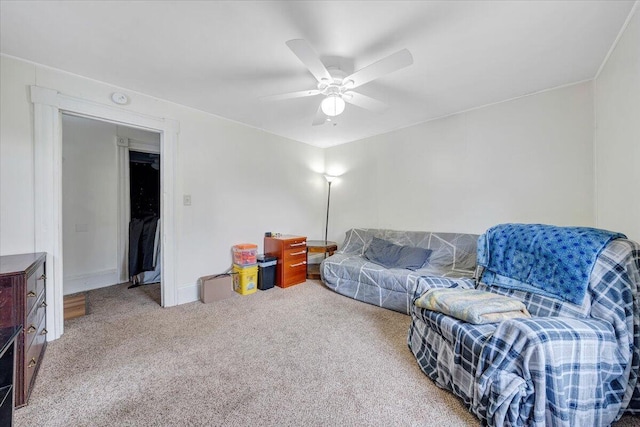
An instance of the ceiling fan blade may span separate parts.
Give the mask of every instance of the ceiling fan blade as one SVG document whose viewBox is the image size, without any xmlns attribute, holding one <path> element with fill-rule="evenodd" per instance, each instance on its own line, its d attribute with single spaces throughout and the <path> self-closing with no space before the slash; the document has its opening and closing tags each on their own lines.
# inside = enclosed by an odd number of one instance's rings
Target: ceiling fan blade
<svg viewBox="0 0 640 427">
<path fill-rule="evenodd" d="M 313 49 L 304 39 L 294 39 L 286 42 L 287 45 L 308 69 L 318 82 L 322 81 L 323 79 L 330 80 L 332 79 L 330 74 Z"/>
<path fill-rule="evenodd" d="M 281 94 L 265 96 L 259 98 L 260 100 L 271 101 L 281 100 L 313 96 L 320 94 L 320 90 L 306 90 L 300 91 Z"/>
<path fill-rule="evenodd" d="M 408 49 L 403 49 L 366 67 L 344 78 L 343 82 L 351 80 L 355 83 L 350 87 L 354 88 L 362 85 L 380 77 L 398 70 L 413 64 L 413 58 Z"/>
<path fill-rule="evenodd" d="M 322 110 L 320 105 L 314 117 L 312 124 L 314 126 L 322 125 L 327 121 L 327 117 Z"/>
<path fill-rule="evenodd" d="M 359 107 L 378 113 L 384 112 L 389 106 L 385 103 L 360 93 L 350 91 L 346 92 L 343 98 L 346 102 Z"/>
</svg>

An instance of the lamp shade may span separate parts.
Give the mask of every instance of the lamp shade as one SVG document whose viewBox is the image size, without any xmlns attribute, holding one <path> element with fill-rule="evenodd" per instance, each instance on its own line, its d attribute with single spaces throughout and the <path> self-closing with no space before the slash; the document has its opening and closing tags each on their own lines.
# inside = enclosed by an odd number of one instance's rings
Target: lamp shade
<svg viewBox="0 0 640 427">
<path fill-rule="evenodd" d="M 344 111 L 345 107 L 345 102 L 340 96 L 336 95 L 328 95 L 321 103 L 321 108 L 324 114 L 331 117 L 336 116 L 340 114 Z"/>
<path fill-rule="evenodd" d="M 327 182 L 331 183 L 332 182 L 336 179 L 338 178 L 336 176 L 328 175 L 325 174 L 324 176 L 327 181 Z"/>
</svg>

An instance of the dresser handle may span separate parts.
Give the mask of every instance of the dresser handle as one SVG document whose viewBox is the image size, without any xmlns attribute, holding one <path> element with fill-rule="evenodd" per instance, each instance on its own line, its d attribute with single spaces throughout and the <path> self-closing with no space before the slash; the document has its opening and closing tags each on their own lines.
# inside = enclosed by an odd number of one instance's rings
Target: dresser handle
<svg viewBox="0 0 640 427">
<path fill-rule="evenodd" d="M 42 302 L 40 307 L 46 308 L 48 305 L 46 302 L 47 301 L 44 301 Z"/>
<path fill-rule="evenodd" d="M 44 274 L 42 274 L 39 278 L 38 280 L 46 280 L 46 275 Z"/>
<path fill-rule="evenodd" d="M 48 332 L 49 331 L 45 328 L 44 327 L 40 334 L 41 335 L 46 335 Z"/>
<path fill-rule="evenodd" d="M 26 332 L 29 334 L 36 332 L 37 328 L 35 326 L 31 325 L 30 325 Z"/>
<path fill-rule="evenodd" d="M 29 368 L 34 368 L 32 367 L 36 366 L 37 362 L 34 356 L 29 362 L 28 367 Z"/>
<path fill-rule="evenodd" d="M 301 265 L 305 265 L 306 263 L 306 261 L 301 262 L 296 264 L 291 264 L 290 267 L 297 267 Z"/>
<path fill-rule="evenodd" d="M 299 255 L 306 254 L 306 250 L 302 251 L 289 254 L 291 255 Z"/>
<path fill-rule="evenodd" d="M 30 291 L 27 293 L 27 297 L 36 297 L 36 293 L 32 291 Z"/>
<path fill-rule="evenodd" d="M 306 242 L 300 242 L 302 243 L 298 243 L 290 244 L 291 247 L 304 246 L 306 246 Z"/>
</svg>

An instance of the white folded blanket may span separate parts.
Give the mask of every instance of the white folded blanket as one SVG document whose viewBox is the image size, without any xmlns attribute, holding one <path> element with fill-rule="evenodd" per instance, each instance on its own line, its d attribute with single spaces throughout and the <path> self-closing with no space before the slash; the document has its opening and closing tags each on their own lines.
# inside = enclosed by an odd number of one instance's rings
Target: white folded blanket
<svg viewBox="0 0 640 427">
<path fill-rule="evenodd" d="M 531 317 L 524 304 L 519 300 L 489 292 L 472 289 L 448 288 L 438 288 L 429 290 L 415 300 L 414 304 L 419 307 L 434 311 L 440 312 L 464 321 L 475 324 L 495 323 L 508 319 Z"/>
</svg>

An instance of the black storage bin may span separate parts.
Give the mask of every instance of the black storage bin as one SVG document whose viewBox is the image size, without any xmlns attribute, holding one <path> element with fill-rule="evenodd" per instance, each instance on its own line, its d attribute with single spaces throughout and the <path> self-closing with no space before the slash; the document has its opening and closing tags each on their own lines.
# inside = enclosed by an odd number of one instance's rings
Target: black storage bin
<svg viewBox="0 0 640 427">
<path fill-rule="evenodd" d="M 276 270 L 277 258 L 272 256 L 258 255 L 257 259 L 258 269 L 258 289 L 262 290 L 266 290 L 274 287 L 276 275 Z"/>
</svg>

